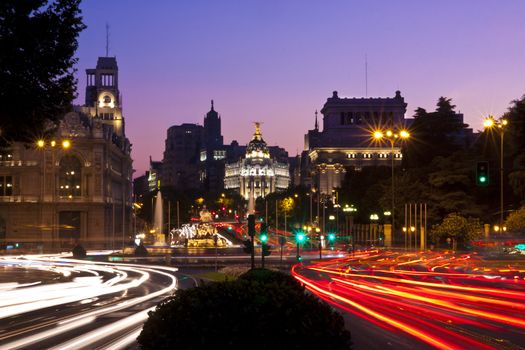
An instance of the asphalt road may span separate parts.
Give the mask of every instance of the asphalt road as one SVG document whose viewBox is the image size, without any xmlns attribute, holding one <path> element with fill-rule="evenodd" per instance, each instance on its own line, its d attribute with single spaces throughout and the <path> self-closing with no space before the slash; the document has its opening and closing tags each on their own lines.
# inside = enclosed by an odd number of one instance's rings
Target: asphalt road
<svg viewBox="0 0 525 350">
<path fill-rule="evenodd" d="M 173 294 L 176 289 L 195 286 L 195 281 L 187 276 L 177 276 L 177 269 L 172 267 L 108 263 L 72 260 L 60 257 L 38 256 L 27 256 L 20 258 L 0 257 L 0 321 L 2 325 L 0 332 L 0 349 L 124 349 L 133 344 L 140 331 L 149 311 L 165 298 Z"/>
<path fill-rule="evenodd" d="M 434 253 L 430 252 L 409 253 L 372 251 L 359 253 L 354 257 L 299 265 L 294 268 L 293 275 L 313 293 L 341 310 L 352 335 L 355 349 L 510 349 L 525 349 L 525 261 L 514 260 L 510 262 L 488 261 L 474 254 Z"/>
</svg>

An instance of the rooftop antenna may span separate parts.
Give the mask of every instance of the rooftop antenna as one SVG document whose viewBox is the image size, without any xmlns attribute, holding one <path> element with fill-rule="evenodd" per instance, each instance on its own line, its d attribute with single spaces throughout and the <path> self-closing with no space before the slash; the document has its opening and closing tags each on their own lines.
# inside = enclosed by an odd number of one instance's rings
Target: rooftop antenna
<svg viewBox="0 0 525 350">
<path fill-rule="evenodd" d="M 106 21 L 106 53 L 105 57 L 109 57 L 109 25 Z"/>
<path fill-rule="evenodd" d="M 367 54 L 365 54 L 365 97 L 368 97 L 368 86 L 367 69 Z"/>
</svg>

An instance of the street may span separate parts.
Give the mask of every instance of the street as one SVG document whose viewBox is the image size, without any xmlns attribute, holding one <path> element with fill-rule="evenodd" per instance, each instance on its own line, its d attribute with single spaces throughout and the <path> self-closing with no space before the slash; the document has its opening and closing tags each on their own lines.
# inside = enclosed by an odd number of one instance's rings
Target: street
<svg viewBox="0 0 525 350">
<path fill-rule="evenodd" d="M 0 257 L 1 278 L 0 283 L 0 318 L 3 326 L 0 332 L 0 349 L 31 349 L 40 348 L 63 349 L 122 349 L 134 343 L 149 312 L 162 300 L 173 293 L 177 287 L 176 268 L 144 265 L 107 263 L 73 260 L 61 257 L 39 256 L 27 256 L 23 257 Z M 185 282 L 193 285 L 193 281 L 189 280 Z"/>
<path fill-rule="evenodd" d="M 386 348 L 423 349 L 428 348 L 451 349 L 525 349 L 525 272 L 522 261 L 485 261 L 481 257 L 469 254 L 376 252 L 357 253 L 354 257 L 296 266 L 293 271 L 294 276 L 311 292 L 334 305 L 343 312 L 351 330 L 356 349 L 381 349 Z"/>
</svg>

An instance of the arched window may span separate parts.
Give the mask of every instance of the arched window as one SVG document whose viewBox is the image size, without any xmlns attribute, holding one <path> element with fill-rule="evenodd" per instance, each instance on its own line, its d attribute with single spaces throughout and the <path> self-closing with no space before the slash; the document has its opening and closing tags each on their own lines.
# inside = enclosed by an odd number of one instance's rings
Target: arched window
<svg viewBox="0 0 525 350">
<path fill-rule="evenodd" d="M 81 163 L 76 156 L 68 155 L 62 158 L 60 162 L 59 179 L 59 196 L 69 198 L 77 197 L 81 195 Z"/>
</svg>

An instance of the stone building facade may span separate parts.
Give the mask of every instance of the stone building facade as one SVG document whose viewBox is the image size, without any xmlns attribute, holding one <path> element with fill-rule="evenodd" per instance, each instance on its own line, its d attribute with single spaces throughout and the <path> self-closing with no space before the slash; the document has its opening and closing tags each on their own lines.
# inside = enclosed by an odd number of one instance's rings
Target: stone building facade
<svg viewBox="0 0 525 350">
<path fill-rule="evenodd" d="M 72 112 L 66 114 L 53 137 L 46 140 L 36 140 L 34 145 L 15 143 L 3 151 L 0 160 L 0 178 L 9 190 L 0 191 L 0 237 L 4 247 L 34 251 L 69 248 L 79 241 L 87 248 L 121 248 L 131 237 L 132 175 L 131 144 L 126 137 L 118 87 L 118 69 L 115 57 L 99 57 L 96 69 L 87 69 L 86 103 L 82 106 L 75 106 Z"/>
<path fill-rule="evenodd" d="M 389 142 L 378 142 L 373 139 L 373 130 L 399 129 L 407 126 L 407 121 L 404 116 L 406 112 L 406 104 L 400 92 L 396 91 L 394 98 L 341 98 L 335 90 L 332 97 L 328 98 L 321 111 L 323 118 L 323 128 L 320 132 L 316 113 L 314 130 L 309 130 L 305 137 L 305 146 L 300 160 L 301 184 L 318 188 L 322 194 L 331 194 L 333 189 L 341 186 L 348 169 L 358 170 L 365 166 L 374 166 L 381 165 L 390 166 L 393 158 L 396 166 L 400 164 L 402 159 L 401 148 L 399 143 L 392 148 Z"/>
<path fill-rule="evenodd" d="M 289 166 L 287 162 L 281 162 L 276 158 L 272 158 L 269 149 L 260 132 L 260 124 L 256 122 L 256 129 L 252 139 L 246 147 L 245 156 L 234 163 L 226 164 L 225 168 L 224 185 L 225 189 L 230 189 L 238 191 L 244 198 L 248 200 L 252 191 L 254 199 L 258 197 L 264 197 L 270 193 L 287 189 L 290 184 Z"/>
</svg>

